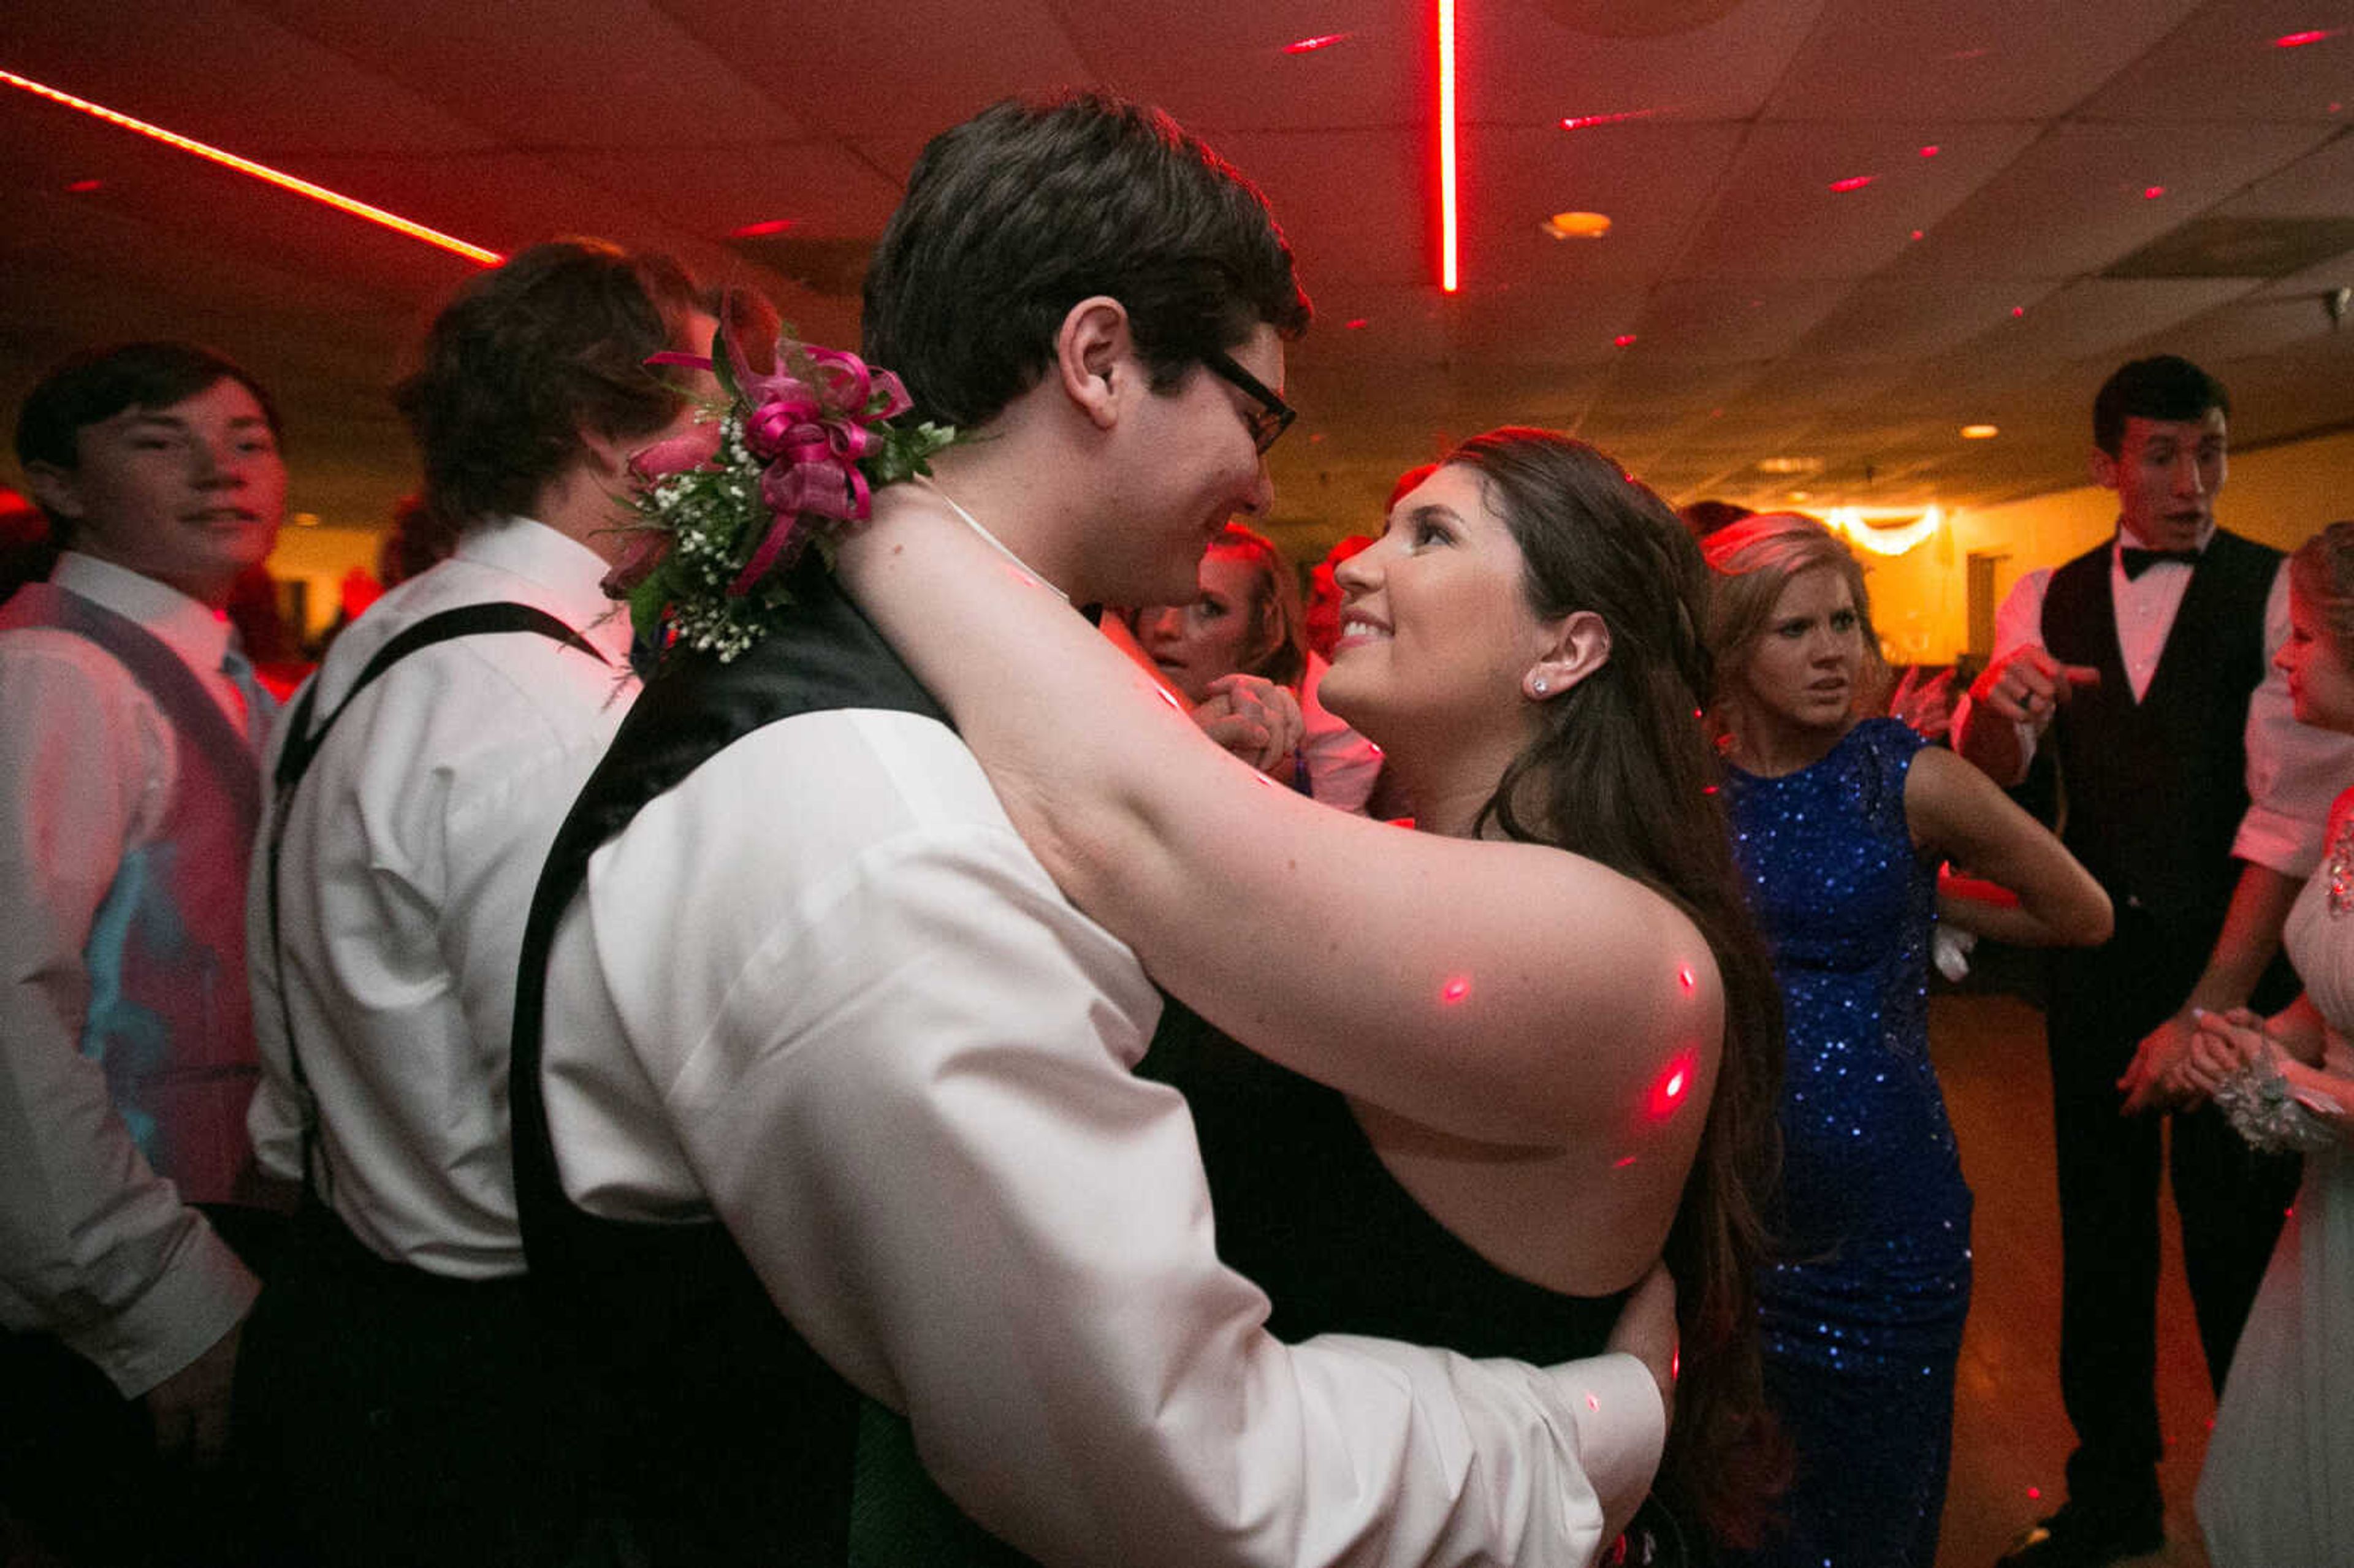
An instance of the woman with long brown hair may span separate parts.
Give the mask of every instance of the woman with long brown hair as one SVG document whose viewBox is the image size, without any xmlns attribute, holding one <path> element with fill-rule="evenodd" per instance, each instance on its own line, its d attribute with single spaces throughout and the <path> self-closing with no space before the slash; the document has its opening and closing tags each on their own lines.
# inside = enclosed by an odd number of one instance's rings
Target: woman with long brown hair
<svg viewBox="0 0 2354 1568">
<path fill-rule="evenodd" d="M 1386 753 L 1417 819 L 1410 834 L 1324 810 L 1239 768 L 1142 687 L 1143 677 L 916 485 L 880 493 L 873 523 L 840 552 L 844 583 L 955 719 L 1027 842 L 1073 901 L 1123 939 L 1199 1021 L 1174 1008 L 1143 1067 L 1185 1090 L 1203 1139 L 1222 1255 L 1267 1288 L 1279 1337 L 1333 1330 L 1400 1335 L 1477 1354 L 1545 1360 L 1597 1350 L 1619 1302 L 1663 1254 L 1677 1280 L 1684 1357 L 1663 1487 L 1685 1529 L 1754 1539 L 1771 1482 L 1773 1445 L 1764 1436 L 1750 1268 L 1759 1254 L 1758 1196 L 1769 1181 L 1779 1043 L 1772 978 L 1742 905 L 1696 710 L 1709 687 L 1700 630 L 1707 572 L 1673 512 L 1602 453 L 1555 433 L 1507 428 L 1466 442 L 1391 509 L 1383 538 L 1339 568 L 1347 596 L 1325 700 Z"/>
</svg>

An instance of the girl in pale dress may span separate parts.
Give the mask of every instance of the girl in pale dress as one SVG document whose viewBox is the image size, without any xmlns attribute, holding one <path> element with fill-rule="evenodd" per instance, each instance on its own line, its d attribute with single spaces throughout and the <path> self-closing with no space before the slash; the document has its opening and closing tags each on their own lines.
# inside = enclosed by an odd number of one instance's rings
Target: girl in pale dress
<svg viewBox="0 0 2354 1568">
<path fill-rule="evenodd" d="M 2245 1011 L 2205 1016 L 2187 1054 L 2167 1070 L 2165 1084 L 2187 1097 L 2211 1097 L 2246 1138 L 2262 1147 L 2305 1150 L 2305 1177 L 2233 1358 L 2195 1499 L 2211 1559 L 2220 1568 L 2320 1568 L 2354 1560 L 2354 1055 L 2347 1038 L 2354 1030 L 2354 789 L 2348 789 L 2331 808 L 2324 861 L 2287 918 L 2284 943 L 2306 989 L 2288 1008 L 2266 1020 Z M 2299 721 L 2354 734 L 2354 522 L 2338 522 L 2306 543 L 2291 561 L 2291 636 L 2274 660 L 2286 674 Z"/>
</svg>

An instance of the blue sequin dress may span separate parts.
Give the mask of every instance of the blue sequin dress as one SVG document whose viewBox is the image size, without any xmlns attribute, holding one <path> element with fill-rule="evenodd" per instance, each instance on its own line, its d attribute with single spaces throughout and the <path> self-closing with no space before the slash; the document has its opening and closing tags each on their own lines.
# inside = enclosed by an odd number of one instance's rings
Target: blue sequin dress
<svg viewBox="0 0 2354 1568">
<path fill-rule="evenodd" d="M 1782 1506 L 1788 1527 L 1747 1562 L 1824 1568 L 1932 1568 L 1950 1457 L 1955 1372 L 1970 1291 L 1970 1196 L 1927 1047 L 1926 971 L 1935 906 L 1935 863 L 1914 848 L 1904 810 L 1904 786 L 1922 739 L 1900 722 L 1881 717 L 1861 722 L 1813 766 L 1773 779 L 1730 769 L 1727 794 L 1748 896 L 1770 943 L 1784 998 L 1788 1063 L 1780 1110 L 1786 1158 L 1776 1263 L 1759 1276 L 1769 1395 L 1798 1453 L 1797 1476 Z"/>
</svg>

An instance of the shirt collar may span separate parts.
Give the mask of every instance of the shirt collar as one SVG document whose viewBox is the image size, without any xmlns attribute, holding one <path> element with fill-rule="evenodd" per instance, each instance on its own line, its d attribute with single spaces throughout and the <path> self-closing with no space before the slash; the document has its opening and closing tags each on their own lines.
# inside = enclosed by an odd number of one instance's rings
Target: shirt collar
<svg viewBox="0 0 2354 1568">
<path fill-rule="evenodd" d="M 207 674 L 218 673 L 230 642 L 233 629 L 226 616 L 160 581 L 114 563 L 72 550 L 62 551 L 49 578 L 53 586 L 80 595 L 130 620 L 164 642 L 192 668 Z"/>
<path fill-rule="evenodd" d="M 485 519 L 462 532 L 452 556 L 520 577 L 546 590 L 554 610 L 618 667 L 626 667 L 631 648 L 631 628 L 626 607 L 608 598 L 601 586 L 612 565 L 584 544 L 541 522 L 519 515 Z"/>
</svg>

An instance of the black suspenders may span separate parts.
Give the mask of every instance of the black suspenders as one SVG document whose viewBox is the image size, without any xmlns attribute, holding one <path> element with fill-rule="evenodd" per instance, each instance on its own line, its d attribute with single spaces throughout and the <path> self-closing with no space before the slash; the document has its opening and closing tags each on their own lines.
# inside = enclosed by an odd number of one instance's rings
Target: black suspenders
<svg viewBox="0 0 2354 1568">
<path fill-rule="evenodd" d="M 278 982 L 280 1009 L 290 1067 L 302 1118 L 302 1184 L 311 1188 L 320 1119 L 302 1060 L 286 991 L 281 928 L 281 863 L 292 798 L 343 714 L 371 683 L 407 656 L 439 642 L 475 635 L 516 632 L 535 633 L 577 648 L 602 663 L 609 662 L 596 648 L 557 617 L 537 608 L 512 602 L 492 602 L 456 608 L 429 616 L 391 638 L 370 661 L 340 703 L 314 730 L 311 724 L 319 684 L 313 681 L 289 716 L 287 737 L 272 772 L 273 789 L 267 831 L 269 907 L 272 961 Z"/>
</svg>

